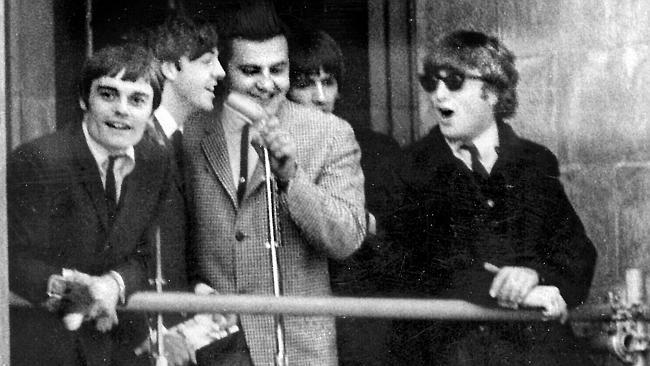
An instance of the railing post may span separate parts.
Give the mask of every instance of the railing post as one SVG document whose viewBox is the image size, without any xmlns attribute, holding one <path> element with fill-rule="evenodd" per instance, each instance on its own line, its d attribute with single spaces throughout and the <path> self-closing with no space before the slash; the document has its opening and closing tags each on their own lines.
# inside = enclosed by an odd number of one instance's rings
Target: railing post
<svg viewBox="0 0 650 366">
<path fill-rule="evenodd" d="M 633 319 L 630 330 L 634 336 L 631 338 L 625 337 L 631 341 L 626 345 L 630 353 L 632 353 L 632 364 L 635 366 L 648 366 L 648 342 L 647 323 L 645 319 L 641 318 Z M 626 270 L 625 276 L 626 294 L 626 302 L 627 306 L 633 309 L 641 309 L 646 299 L 645 281 L 643 271 L 636 268 Z"/>
</svg>

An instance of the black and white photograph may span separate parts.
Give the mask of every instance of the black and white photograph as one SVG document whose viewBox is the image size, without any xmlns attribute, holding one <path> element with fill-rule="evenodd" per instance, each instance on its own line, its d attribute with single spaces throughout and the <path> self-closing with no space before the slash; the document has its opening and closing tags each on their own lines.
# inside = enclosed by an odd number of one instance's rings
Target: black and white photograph
<svg viewBox="0 0 650 366">
<path fill-rule="evenodd" d="M 393 366 L 597 366 L 650 365 L 650 2 L 643 0 L 46 0 L 6 0 L 0 3 L 0 48 L 5 63 L 0 72 L 0 207 L 0 298 L 0 365 L 12 366 Z"/>
</svg>

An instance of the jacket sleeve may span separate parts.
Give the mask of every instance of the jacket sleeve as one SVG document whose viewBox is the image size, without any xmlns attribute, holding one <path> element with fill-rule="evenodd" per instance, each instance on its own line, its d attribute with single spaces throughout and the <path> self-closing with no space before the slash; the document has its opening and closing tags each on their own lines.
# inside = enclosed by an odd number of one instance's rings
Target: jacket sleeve
<svg viewBox="0 0 650 366">
<path fill-rule="evenodd" d="M 160 230 L 162 277 L 167 280 L 165 289 L 178 286 L 178 266 L 182 267 L 182 280 L 185 281 L 185 273 L 184 235 L 177 230 L 184 230 L 184 218 L 175 215 L 172 199 L 178 199 L 173 173 L 171 166 L 171 160 L 164 158 L 158 167 L 165 172 L 160 182 L 148 184 L 160 184 L 158 199 L 153 208 L 151 217 L 145 225 L 143 232 L 136 244 L 121 261 L 116 263 L 114 270 L 122 276 L 125 286 L 125 298 L 135 292 L 154 289 L 148 279 L 156 279 L 156 229 Z"/>
<path fill-rule="evenodd" d="M 9 246 L 9 275 L 10 289 L 19 295 L 36 304 L 46 299 L 47 281 L 52 274 L 61 274 L 61 267 L 50 264 L 47 258 L 56 253 L 48 241 L 47 231 L 49 226 L 46 221 L 48 216 L 49 198 L 45 184 L 47 180 L 37 163 L 39 160 L 36 151 L 20 150 L 11 155 L 8 163 L 7 186 Z"/>
<path fill-rule="evenodd" d="M 597 258 L 597 253 L 594 246 L 586 234 L 582 223 L 572 206 L 559 179 L 559 172 L 557 160 L 552 153 L 548 152 L 546 173 L 543 179 L 545 186 L 543 199 L 548 200 L 543 206 L 548 208 L 544 214 L 544 232 L 549 233 L 545 241 L 540 241 L 536 252 L 541 255 L 531 266 L 539 272 L 541 285 L 550 285 L 558 287 L 561 294 L 570 308 L 581 304 L 587 297 L 591 283 Z"/>
<path fill-rule="evenodd" d="M 281 198 L 285 200 L 292 219 L 301 230 L 303 234 L 310 243 L 333 258 L 340 259 L 348 257 L 360 247 L 366 233 L 364 187 L 364 179 L 360 164 L 360 150 L 351 128 L 346 125 L 344 129 L 340 129 L 330 138 L 325 157 L 324 164 L 316 181 L 311 181 L 299 165 L 296 176 L 291 182 L 285 195 Z"/>
</svg>

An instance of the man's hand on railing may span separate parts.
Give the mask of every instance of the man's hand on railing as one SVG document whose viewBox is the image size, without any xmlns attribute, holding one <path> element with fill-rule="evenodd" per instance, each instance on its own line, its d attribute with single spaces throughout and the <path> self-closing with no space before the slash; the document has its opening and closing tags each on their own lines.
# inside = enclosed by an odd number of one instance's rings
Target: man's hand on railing
<svg viewBox="0 0 650 366">
<path fill-rule="evenodd" d="M 536 271 L 530 268 L 517 266 L 505 266 L 500 268 L 489 263 L 484 263 L 484 268 L 488 271 L 495 274 L 489 292 L 490 296 L 498 300 L 500 304 L 522 304 L 528 295 L 539 283 L 539 277 Z"/>
<path fill-rule="evenodd" d="M 533 308 L 542 308 L 543 315 L 550 319 L 559 319 L 560 323 L 565 323 L 568 318 L 568 312 L 567 305 L 558 288 L 554 286 L 536 286 L 528 295 L 520 305 Z"/>
<path fill-rule="evenodd" d="M 237 314 L 223 314 L 216 313 L 212 314 L 205 314 L 210 316 L 214 322 L 215 322 L 223 329 L 232 329 L 233 327 L 237 327 L 238 319 Z M 195 294 L 204 296 L 211 295 L 218 295 L 218 292 L 216 290 L 204 283 L 198 283 L 194 289 Z"/>
<path fill-rule="evenodd" d="M 201 348 L 238 331 L 239 331 L 237 314 L 201 313 L 195 315 L 191 318 L 168 329 L 164 329 L 163 339 L 166 359 L 169 366 L 186 366 L 196 363 L 196 351 Z M 138 355 L 146 353 L 151 353 L 151 346 L 157 338 L 154 330 L 151 335 L 151 340 L 146 340 L 134 351 Z M 216 290 L 205 284 L 201 283 L 195 286 L 195 294 L 203 296 L 209 296 L 218 294 Z"/>
<path fill-rule="evenodd" d="M 62 275 L 53 275 L 48 282 L 48 292 L 49 298 L 44 305 L 49 311 L 63 313 L 62 321 L 68 330 L 76 331 L 84 321 L 94 320 L 96 329 L 101 332 L 107 332 L 118 322 L 116 307 L 119 300 L 120 286 L 110 275 L 100 276 L 91 276 L 82 272 L 65 269 Z"/>
<path fill-rule="evenodd" d="M 568 318 L 568 312 L 567 305 L 558 288 L 554 286 L 544 286 L 538 285 L 539 279 L 537 272 L 529 268 L 508 266 L 500 268 L 490 263 L 486 262 L 483 267 L 488 271 L 495 274 L 490 290 L 490 295 L 497 299 L 499 306 L 512 309 L 517 309 L 521 306 L 532 308 L 541 308 L 544 316 L 550 319 L 559 319 L 560 323 L 565 323 Z"/>
</svg>

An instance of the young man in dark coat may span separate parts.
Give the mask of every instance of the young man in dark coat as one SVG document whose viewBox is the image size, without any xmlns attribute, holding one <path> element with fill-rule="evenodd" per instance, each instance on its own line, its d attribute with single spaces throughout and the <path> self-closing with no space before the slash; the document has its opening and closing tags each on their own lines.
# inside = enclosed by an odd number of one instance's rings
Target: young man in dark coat
<svg viewBox="0 0 650 366">
<path fill-rule="evenodd" d="M 329 267 L 333 294 L 340 296 L 385 296 L 392 283 L 387 275 L 394 262 L 391 249 L 384 242 L 382 220 L 389 211 L 391 199 L 395 193 L 395 186 L 390 178 L 394 168 L 400 161 L 401 149 L 395 140 L 356 121 L 355 136 L 361 150 L 361 166 L 364 176 L 364 188 L 368 221 L 368 234 L 361 247 L 354 255 L 342 261 L 330 260 Z M 333 113 L 340 96 L 340 86 L 345 83 L 345 65 L 342 51 L 337 42 L 327 33 L 295 20 L 291 25 L 291 34 L 289 38 L 290 84 L 287 98 L 297 103 L 319 109 L 326 113 Z M 366 318 L 342 317 L 336 319 L 339 365 L 380 365 L 386 362 L 390 332 L 391 320 Z"/>
<path fill-rule="evenodd" d="M 187 271 L 193 269 L 191 264 L 187 267 L 185 252 L 189 238 L 189 214 L 186 202 L 187 197 L 185 177 L 183 169 L 185 160 L 182 149 L 182 139 L 184 127 L 197 113 L 213 110 L 214 89 L 226 75 L 218 59 L 219 53 L 217 49 L 218 37 L 214 26 L 209 23 L 180 16 L 176 16 L 166 20 L 166 22 L 150 31 L 146 42 L 161 63 L 161 73 L 163 77 L 163 87 L 160 106 L 156 109 L 145 134 L 145 139 L 154 140 L 166 149 L 173 161 L 176 190 L 169 198 L 164 220 L 166 224 L 162 229 L 162 239 L 164 243 L 163 260 L 163 276 L 166 280 L 165 291 L 184 291 L 191 290 L 187 280 Z M 176 316 L 165 316 L 171 320 Z"/>
<path fill-rule="evenodd" d="M 170 161 L 158 145 L 141 140 L 145 127 L 161 100 L 159 65 L 150 52 L 140 46 L 126 45 L 101 49 L 88 60 L 82 72 L 79 101 L 83 114 L 83 120 L 64 129 L 18 147 L 9 158 L 8 169 L 9 269 L 11 290 L 30 301 L 35 307 L 27 309 L 11 309 L 11 365 L 116 365 L 149 364 L 145 357 L 136 358 L 132 349 L 146 338 L 147 330 L 143 314 L 117 314 L 115 310 L 133 292 L 149 288 L 148 281 L 153 272 L 151 263 L 155 228 L 159 226 L 158 217 L 173 183 L 170 174 Z"/>
<path fill-rule="evenodd" d="M 557 159 L 547 148 L 519 137 L 505 121 L 515 113 L 518 73 L 514 64 L 515 56 L 496 39 L 478 32 L 456 31 L 439 38 L 425 58 L 421 85 L 427 94 L 439 124 L 425 137 L 410 148 L 408 163 L 401 175 L 404 183 L 403 203 L 390 222 L 392 235 L 403 244 L 407 252 L 406 290 L 408 294 L 467 300 L 481 305 L 511 308 L 539 308 L 552 321 L 540 323 L 403 322 L 401 336 L 393 351 L 404 364 L 469 365 L 584 365 L 590 363 L 567 324 L 560 324 L 566 317 L 567 309 L 582 303 L 587 296 L 597 255 L 562 187 Z"/>
</svg>

